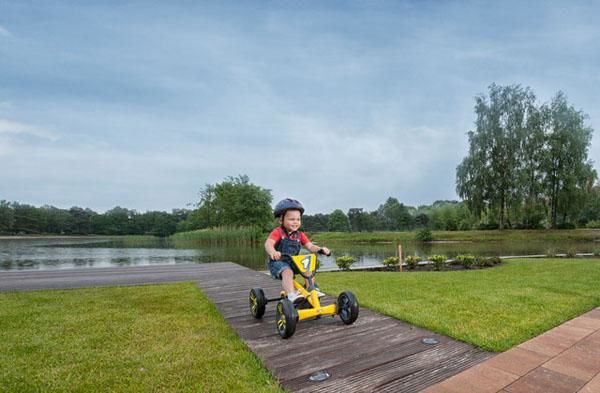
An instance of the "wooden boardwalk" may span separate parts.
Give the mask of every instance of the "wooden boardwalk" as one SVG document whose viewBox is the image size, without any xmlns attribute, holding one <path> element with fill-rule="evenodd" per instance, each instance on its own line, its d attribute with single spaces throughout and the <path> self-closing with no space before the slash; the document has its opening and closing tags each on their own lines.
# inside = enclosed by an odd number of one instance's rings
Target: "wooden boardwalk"
<svg viewBox="0 0 600 393">
<path fill-rule="evenodd" d="M 51 288 L 73 288 L 90 286 L 127 285 L 180 281 L 195 281 L 219 309 L 225 319 L 270 370 L 286 390 L 294 392 L 417 392 L 490 358 L 492 354 L 471 346 L 362 308 L 358 320 L 351 326 L 344 325 L 339 318 L 324 317 L 318 320 L 300 322 L 293 338 L 282 340 L 275 330 L 274 313 L 275 303 L 268 303 L 266 313 L 262 320 L 255 320 L 249 313 L 248 294 L 251 287 L 262 287 L 268 297 L 276 297 L 280 289 L 280 283 L 266 275 L 232 263 L 221 263 L 64 270 L 52 271 L 0 272 L 0 291 Z M 308 378 L 315 371 L 326 370 L 331 376 L 327 381 L 311 382 Z M 423 344 L 422 338 L 435 337 L 440 343 L 433 345 Z M 322 303 L 329 304 L 336 300 L 327 296 Z"/>
<path fill-rule="evenodd" d="M 294 336 L 286 341 L 280 338 L 275 329 L 275 303 L 268 303 L 266 313 L 262 320 L 256 320 L 250 315 L 248 303 L 248 290 L 253 287 L 261 287 L 269 298 L 276 297 L 280 290 L 280 283 L 266 275 L 232 263 L 210 264 L 205 274 L 197 280 L 199 286 L 216 305 L 231 326 L 272 372 L 285 389 L 294 392 L 418 392 L 489 358 L 494 355 L 467 344 L 410 325 L 361 307 L 358 320 L 351 326 L 344 325 L 339 318 L 324 317 L 318 320 L 299 322 Z M 311 382 L 308 378 L 312 373 L 325 369 L 332 377 L 322 382 Z M 436 345 L 423 344 L 422 338 L 435 337 L 440 343 Z M 322 303 L 329 304 L 336 300 L 327 296 Z"/>
</svg>

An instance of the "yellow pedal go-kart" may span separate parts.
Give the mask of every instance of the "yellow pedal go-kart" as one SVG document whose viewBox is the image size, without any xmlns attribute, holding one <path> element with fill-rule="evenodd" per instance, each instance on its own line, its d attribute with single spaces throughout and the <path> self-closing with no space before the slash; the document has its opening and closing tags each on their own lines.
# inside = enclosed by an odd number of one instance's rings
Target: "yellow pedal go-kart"
<svg viewBox="0 0 600 393">
<path fill-rule="evenodd" d="M 283 339 L 291 337 L 295 332 L 297 322 L 309 319 L 315 319 L 325 316 L 332 316 L 339 315 L 344 324 L 348 325 L 354 323 L 358 317 L 359 311 L 359 306 L 356 296 L 350 291 L 345 291 L 339 294 L 336 303 L 324 306 L 321 305 L 314 284 L 306 290 L 301 284 L 293 280 L 294 288 L 305 297 L 304 301 L 298 304 L 294 304 L 287 298 L 287 294 L 283 290 L 278 298 L 268 299 L 261 288 L 251 288 L 249 295 L 250 310 L 253 316 L 258 319 L 262 318 L 265 312 L 267 303 L 277 301 L 276 312 L 276 330 Z M 300 274 L 304 277 L 312 274 L 314 283 L 314 275 L 317 264 L 317 255 L 311 254 L 293 256 L 284 254 L 281 258 L 289 258 L 292 262 L 294 274 Z"/>
</svg>

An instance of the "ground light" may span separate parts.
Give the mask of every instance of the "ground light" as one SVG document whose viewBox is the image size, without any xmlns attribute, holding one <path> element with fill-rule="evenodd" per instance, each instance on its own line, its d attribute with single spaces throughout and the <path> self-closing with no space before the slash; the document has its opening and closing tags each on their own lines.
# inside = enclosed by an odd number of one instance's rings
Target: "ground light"
<svg viewBox="0 0 600 393">
<path fill-rule="evenodd" d="M 322 370 L 314 373 L 309 376 L 309 380 L 312 382 L 320 382 L 326 380 L 331 376 L 327 371 L 323 370 Z"/>
<path fill-rule="evenodd" d="M 426 338 L 422 339 L 422 343 L 429 345 L 434 345 L 439 343 L 439 341 L 437 339 L 428 337 L 430 338 Z"/>
</svg>

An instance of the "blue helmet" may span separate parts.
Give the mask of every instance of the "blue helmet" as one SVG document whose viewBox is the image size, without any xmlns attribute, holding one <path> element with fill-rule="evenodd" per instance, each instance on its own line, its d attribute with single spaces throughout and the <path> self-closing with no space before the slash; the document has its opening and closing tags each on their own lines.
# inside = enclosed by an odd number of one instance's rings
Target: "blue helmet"
<svg viewBox="0 0 600 393">
<path fill-rule="evenodd" d="M 274 217 L 279 217 L 285 214 L 286 210 L 296 210 L 300 211 L 301 215 L 303 214 L 305 210 L 302 204 L 296 199 L 287 198 L 278 202 L 274 210 Z"/>
</svg>

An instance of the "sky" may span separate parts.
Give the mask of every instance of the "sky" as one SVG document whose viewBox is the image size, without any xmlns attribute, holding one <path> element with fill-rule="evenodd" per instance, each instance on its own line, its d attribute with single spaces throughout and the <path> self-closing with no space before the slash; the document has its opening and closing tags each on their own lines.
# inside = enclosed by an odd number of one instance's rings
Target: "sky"
<svg viewBox="0 0 600 393">
<path fill-rule="evenodd" d="M 600 2 L 572 1 L 172 1 L 0 1 L 0 200 L 65 208 L 80 206 L 102 212 L 119 205 L 139 212 L 192 207 L 205 185 L 219 183 L 231 176 L 248 175 L 251 182 L 273 192 L 273 204 L 286 196 L 301 200 L 309 215 L 359 207 L 372 211 L 392 196 L 407 205 L 416 206 L 458 197 L 455 190 L 456 168 L 468 151 L 467 131 L 474 129 L 474 97 L 487 93 L 489 84 L 529 86 L 535 93 L 539 103 L 549 102 L 558 91 L 564 91 L 570 104 L 588 114 L 587 125 L 595 129 L 589 155 L 600 173 L 600 22 Z"/>
</svg>

